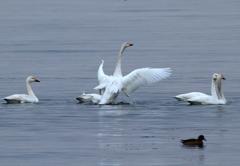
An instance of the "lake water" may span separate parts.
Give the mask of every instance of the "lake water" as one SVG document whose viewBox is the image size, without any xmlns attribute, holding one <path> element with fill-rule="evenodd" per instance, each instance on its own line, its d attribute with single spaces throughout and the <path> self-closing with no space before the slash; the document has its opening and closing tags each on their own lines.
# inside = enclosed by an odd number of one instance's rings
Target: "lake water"
<svg viewBox="0 0 240 166">
<path fill-rule="evenodd" d="M 1 98 L 16 93 L 26 93 L 25 81 L 28 76 L 32 75 L 42 82 L 32 83 L 32 87 L 40 102 L 36 104 L 7 104 L 2 100 L 0 106 L 0 158 L 1 166 L 67 166 L 87 165 L 92 166 L 138 166 L 169 165 L 173 166 L 184 165 L 239 165 L 240 121 L 239 57 L 240 51 L 240 1 L 227 0 L 198 1 L 120 0 L 83 1 L 79 0 L 63 1 L 43 0 L 21 1 L 14 0 L 10 1 L 2 1 L 0 7 L 0 46 L 0 92 Z M 114 70 L 118 53 L 123 42 L 133 43 L 134 46 L 126 49 L 123 56 L 122 67 L 124 75 L 135 69 L 145 67 L 171 67 L 172 71 L 171 77 L 158 83 L 140 88 L 132 94 L 129 98 L 121 93 L 117 99 L 120 103 L 116 105 L 103 105 L 79 104 L 75 98 L 81 95 L 83 90 L 87 93 L 98 93 L 93 89 L 97 84 L 97 70 L 103 58 L 105 60 L 104 69 L 105 73 L 111 75 Z M 210 94 L 210 86 L 212 73 L 222 73 L 226 79 L 223 83 L 223 90 L 228 104 L 221 106 L 191 106 L 187 103 L 175 101 L 171 96 L 194 91 L 198 91 Z M 180 139 L 197 138 L 202 133 L 207 140 L 202 148 L 182 146 Z"/>
</svg>

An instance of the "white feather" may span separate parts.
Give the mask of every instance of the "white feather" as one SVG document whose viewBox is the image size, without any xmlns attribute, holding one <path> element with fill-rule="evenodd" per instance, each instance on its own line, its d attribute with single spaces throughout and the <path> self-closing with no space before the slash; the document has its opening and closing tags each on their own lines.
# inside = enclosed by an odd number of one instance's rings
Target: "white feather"
<svg viewBox="0 0 240 166">
<path fill-rule="evenodd" d="M 103 71 L 103 65 L 104 61 L 101 62 L 103 63 L 99 66 L 98 73 L 98 77 L 99 85 L 93 89 L 99 90 L 102 95 L 102 98 L 99 104 L 108 104 L 114 101 L 117 97 L 120 91 L 123 90 L 126 95 L 128 96 L 137 89 L 141 87 L 142 86 L 154 83 L 166 78 L 170 76 L 171 72 L 170 68 L 162 68 L 164 69 L 156 68 L 147 68 L 137 69 L 130 73 L 124 77 L 122 75 L 121 66 L 121 62 L 122 54 L 126 47 L 132 46 L 132 44 L 128 43 L 124 43 L 122 46 L 118 56 L 118 60 L 116 66 L 113 76 L 107 76 Z"/>
<path fill-rule="evenodd" d="M 30 84 L 32 82 L 41 82 L 32 76 L 30 76 L 26 79 L 26 83 L 28 94 L 29 95 L 23 94 L 16 94 L 9 96 L 8 96 L 2 99 L 4 100 L 8 103 L 37 103 L 39 100 L 38 99 L 33 92 L 31 87 Z"/>
<path fill-rule="evenodd" d="M 188 99 L 200 96 L 208 96 L 207 94 L 199 92 L 189 92 L 191 93 L 182 94 L 172 97 L 180 101 L 187 101 Z M 211 96 L 215 97 L 214 98 L 218 99 L 218 94 L 217 96 L 216 88 L 215 86 L 218 74 L 214 73 L 212 76 L 211 87 Z"/>
<path fill-rule="evenodd" d="M 133 71 L 127 75 L 122 78 L 122 84 L 123 90 L 126 96 L 130 96 L 131 93 L 142 86 L 155 83 L 160 81 L 170 76 L 171 74 L 171 69 L 169 68 L 162 68 L 164 69 L 158 68 L 144 68 L 140 69 L 137 69 Z"/>
<path fill-rule="evenodd" d="M 202 95 L 191 98 L 187 100 L 190 104 L 194 104 L 209 105 L 219 105 L 217 104 L 221 105 L 226 104 L 226 100 L 222 91 L 222 87 L 221 80 L 224 79 L 225 79 L 223 75 L 222 74 L 218 74 L 217 79 L 217 84 L 219 99 L 212 96 L 206 95 Z"/>
</svg>

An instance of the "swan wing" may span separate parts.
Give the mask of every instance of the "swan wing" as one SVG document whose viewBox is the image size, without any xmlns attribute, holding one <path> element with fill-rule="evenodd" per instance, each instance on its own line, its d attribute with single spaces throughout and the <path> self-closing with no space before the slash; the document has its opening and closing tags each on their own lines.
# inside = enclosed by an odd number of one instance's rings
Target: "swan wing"
<svg viewBox="0 0 240 166">
<path fill-rule="evenodd" d="M 122 89 L 124 92 L 126 96 L 130 96 L 131 93 L 142 86 L 158 82 L 166 78 L 170 77 L 171 73 L 171 69 L 169 68 L 140 68 L 142 69 L 137 69 L 133 71 L 127 75 L 122 78 Z"/>
<path fill-rule="evenodd" d="M 100 95 L 102 95 L 104 93 L 106 84 L 110 81 L 110 80 L 109 76 L 104 73 L 103 68 L 104 60 L 102 60 L 102 62 L 100 66 L 99 65 L 98 74 L 98 81 L 99 85 L 102 85 L 97 88 L 99 91 Z M 99 88 L 100 87 L 102 88 Z"/>
<path fill-rule="evenodd" d="M 8 96 L 4 98 L 3 99 L 9 103 L 23 103 L 34 102 L 38 102 L 38 99 L 37 98 L 33 98 L 28 95 L 24 94 L 13 94 L 15 95 Z"/>
<path fill-rule="evenodd" d="M 15 100 L 20 100 L 30 97 L 28 95 L 24 94 L 13 94 L 15 95 L 11 95 L 4 98 L 4 99 Z"/>
<path fill-rule="evenodd" d="M 102 60 L 102 62 L 100 66 L 99 65 L 98 74 L 98 80 L 99 84 L 103 84 L 104 82 L 108 81 L 109 77 L 109 76 L 104 73 L 103 68 L 104 60 Z"/>
<path fill-rule="evenodd" d="M 110 93 L 117 93 L 122 89 L 122 85 L 121 80 L 122 77 L 119 77 L 109 76 L 107 80 L 106 78 L 106 81 L 94 88 L 96 90 L 100 90 L 104 89 L 105 91 L 105 89 Z"/>
<path fill-rule="evenodd" d="M 182 94 L 172 97 L 180 101 L 187 101 L 188 99 L 203 95 L 207 96 L 206 95 L 206 94 L 199 92 L 189 92 L 191 93 Z"/>
<path fill-rule="evenodd" d="M 191 98 L 187 100 L 190 104 L 197 105 L 210 105 L 223 104 L 223 103 L 222 101 L 217 99 L 212 96 L 206 95 L 201 95 L 199 96 L 198 96 Z"/>
<path fill-rule="evenodd" d="M 122 77 L 112 77 L 115 79 L 112 79 L 112 80 L 109 84 L 106 89 L 107 89 L 108 92 L 113 93 L 117 93 L 121 91 L 122 87 L 122 81 L 121 83 Z"/>
</svg>

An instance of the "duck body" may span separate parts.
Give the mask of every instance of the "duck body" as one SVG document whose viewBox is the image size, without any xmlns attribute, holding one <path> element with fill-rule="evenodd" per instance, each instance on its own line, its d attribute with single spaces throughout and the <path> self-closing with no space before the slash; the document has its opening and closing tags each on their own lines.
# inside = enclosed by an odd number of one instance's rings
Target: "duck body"
<svg viewBox="0 0 240 166">
<path fill-rule="evenodd" d="M 197 138 L 199 139 L 193 139 L 195 138 L 184 140 L 179 141 L 185 145 L 195 145 L 202 146 L 203 144 L 203 140 L 208 141 L 203 137 L 205 136 L 201 135 Z"/>
<path fill-rule="evenodd" d="M 8 104 L 17 103 L 35 103 L 39 102 L 38 98 L 37 98 L 32 90 L 31 85 L 30 87 L 30 83 L 35 82 L 41 82 L 32 76 L 29 76 L 26 80 L 26 85 L 28 93 L 28 95 L 26 94 L 16 94 L 8 96 L 2 99 L 5 100 Z"/>
</svg>

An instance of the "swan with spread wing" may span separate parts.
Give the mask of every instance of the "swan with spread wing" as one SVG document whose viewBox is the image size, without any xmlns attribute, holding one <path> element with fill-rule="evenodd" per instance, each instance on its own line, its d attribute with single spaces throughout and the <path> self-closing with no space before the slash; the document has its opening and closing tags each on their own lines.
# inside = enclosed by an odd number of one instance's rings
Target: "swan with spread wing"
<svg viewBox="0 0 240 166">
<path fill-rule="evenodd" d="M 98 70 L 98 77 L 99 85 L 93 89 L 99 90 L 100 94 L 102 96 L 101 100 L 98 104 L 110 104 L 116 99 L 118 95 L 121 90 L 125 93 L 125 95 L 129 97 L 134 91 L 142 86 L 158 82 L 166 78 L 170 77 L 171 73 L 171 69 L 169 68 L 143 68 L 137 69 L 125 76 L 122 75 L 121 65 L 121 61 L 122 55 L 125 49 L 133 45 L 133 44 L 128 43 L 124 43 L 122 46 L 118 56 L 118 58 L 115 70 L 113 75 L 109 76 L 104 73 L 103 69 L 103 65 L 104 61 L 103 60 Z"/>
</svg>

